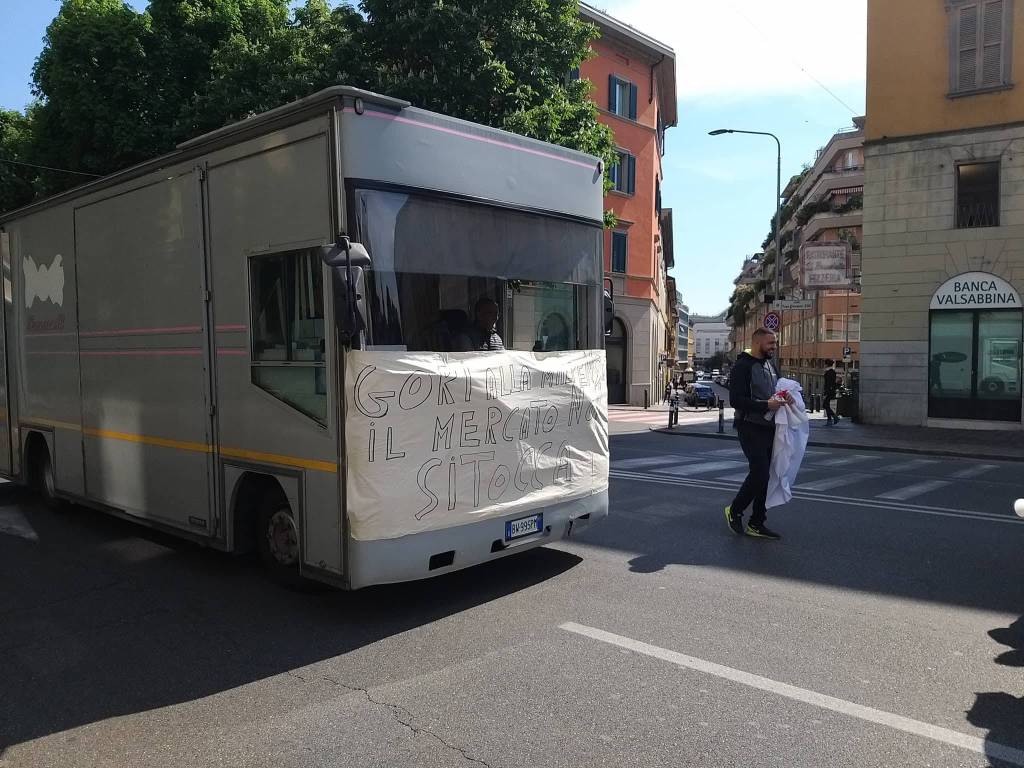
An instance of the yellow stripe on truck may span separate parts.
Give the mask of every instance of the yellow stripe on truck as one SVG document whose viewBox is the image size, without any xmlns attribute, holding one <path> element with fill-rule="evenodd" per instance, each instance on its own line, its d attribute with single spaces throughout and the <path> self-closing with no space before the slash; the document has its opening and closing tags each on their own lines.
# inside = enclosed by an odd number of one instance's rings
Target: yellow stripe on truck
<svg viewBox="0 0 1024 768">
<path fill-rule="evenodd" d="M 84 428 L 83 433 L 89 436 L 157 446 L 195 452 L 208 453 L 213 452 L 213 446 L 208 444 L 173 440 L 136 434 L 91 428 Z"/>
<path fill-rule="evenodd" d="M 30 428 L 34 426 L 45 426 L 81 432 L 90 437 L 118 440 L 140 444 L 208 454 L 214 452 L 214 446 L 209 444 L 176 440 L 130 433 L 92 428 L 84 428 L 76 424 L 43 419 L 33 419 L 21 422 L 23 428 Z M 337 463 L 333 462 L 220 446 L 219 451 L 222 456 L 331 473 L 338 473 Z"/>
<path fill-rule="evenodd" d="M 331 473 L 337 473 L 337 463 L 310 459 L 306 459 L 221 446 L 220 450 L 221 456 L 273 463 Z"/>
</svg>

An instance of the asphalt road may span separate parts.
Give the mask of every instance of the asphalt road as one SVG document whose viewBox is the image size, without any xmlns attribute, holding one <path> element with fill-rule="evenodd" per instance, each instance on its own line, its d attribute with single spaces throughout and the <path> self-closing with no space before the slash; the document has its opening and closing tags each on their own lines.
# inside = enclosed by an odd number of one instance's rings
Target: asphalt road
<svg viewBox="0 0 1024 768">
<path fill-rule="evenodd" d="M 744 468 L 735 443 L 641 432 L 613 437 L 612 517 L 580 537 L 473 570 L 419 583 L 347 593 L 324 590 L 299 595 L 271 586 L 249 562 L 202 550 L 90 511 L 48 512 L 15 487 L 0 489 L 0 766 L 471 766 L 915 766 L 1024 765 L 1024 524 L 1012 515 L 1012 500 L 1024 495 L 1022 465 L 820 449 L 809 455 L 795 500 L 769 517 L 786 538 L 777 544 L 732 536 L 721 517 Z"/>
</svg>

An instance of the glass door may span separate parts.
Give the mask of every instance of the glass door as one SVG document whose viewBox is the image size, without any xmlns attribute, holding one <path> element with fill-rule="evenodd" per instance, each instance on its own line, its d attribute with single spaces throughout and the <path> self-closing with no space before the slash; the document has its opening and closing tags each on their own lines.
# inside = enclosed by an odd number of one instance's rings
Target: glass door
<svg viewBox="0 0 1024 768">
<path fill-rule="evenodd" d="M 976 396 L 981 417 L 986 419 L 1019 421 L 1021 417 L 1021 359 L 1022 317 L 1020 310 L 977 312 L 977 343 Z"/>
<path fill-rule="evenodd" d="M 929 370 L 929 417 L 1011 421 L 1021 421 L 1021 358 L 1022 316 L 1019 310 L 982 312 L 974 311 L 934 311 L 931 315 Z"/>
</svg>

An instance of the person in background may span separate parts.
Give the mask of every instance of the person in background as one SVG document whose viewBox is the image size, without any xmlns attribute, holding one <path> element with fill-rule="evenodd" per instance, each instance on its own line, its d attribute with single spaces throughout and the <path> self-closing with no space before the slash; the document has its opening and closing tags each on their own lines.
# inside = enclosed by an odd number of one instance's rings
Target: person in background
<svg viewBox="0 0 1024 768">
<path fill-rule="evenodd" d="M 474 307 L 473 323 L 458 337 L 454 351 L 501 351 L 505 349 L 502 339 L 496 328 L 496 324 L 499 318 L 499 307 L 497 302 L 492 298 L 484 296 L 477 301 Z"/>
<path fill-rule="evenodd" d="M 731 371 L 729 398 L 735 413 L 735 427 L 738 433 L 740 445 L 748 461 L 749 472 L 731 505 L 724 509 L 728 526 L 737 535 L 745 534 L 757 538 L 777 540 L 782 536 L 766 527 L 766 504 L 775 434 L 774 416 L 784 401 L 774 397 L 779 374 L 773 360 L 777 344 L 776 334 L 760 327 L 753 334 L 750 352 L 741 353 Z M 753 503 L 753 510 L 744 532 L 743 513 Z M 791 402 L 791 397 L 787 392 L 785 402 Z"/>
<path fill-rule="evenodd" d="M 833 399 L 836 398 L 838 390 L 836 365 L 835 361 L 831 359 L 825 360 L 826 368 L 824 375 L 824 408 L 827 419 L 827 425 L 838 424 L 839 418 L 832 409 L 831 404 Z"/>
</svg>

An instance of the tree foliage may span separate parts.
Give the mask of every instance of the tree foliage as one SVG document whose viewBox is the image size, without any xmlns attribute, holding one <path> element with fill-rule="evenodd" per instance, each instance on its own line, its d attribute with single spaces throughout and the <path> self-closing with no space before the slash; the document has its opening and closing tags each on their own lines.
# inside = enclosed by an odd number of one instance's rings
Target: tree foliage
<svg viewBox="0 0 1024 768">
<path fill-rule="evenodd" d="M 12 161 L 8 163 L 0 162 L 0 211 L 14 208 L 29 202 L 34 196 L 34 182 L 35 174 L 32 169 L 16 164 L 28 159 L 28 145 L 31 139 L 31 125 L 28 117 L 18 112 L 0 109 L 0 158 Z"/>
<path fill-rule="evenodd" d="M 362 0 L 358 10 L 347 3 L 332 7 L 327 0 L 308 0 L 294 9 L 291 0 L 152 0 L 141 14 L 121 0 L 63 0 L 33 70 L 33 91 L 38 101 L 29 114 L 1 117 L 0 157 L 24 156 L 36 164 L 103 175 L 168 151 L 182 140 L 302 97 L 333 84 L 350 84 L 409 100 L 415 105 L 599 155 L 609 168 L 617 161 L 611 130 L 598 122 L 587 81 L 569 80 L 566 74 L 589 55 L 589 44 L 598 30 L 580 19 L 576 0 Z M 0 210 L 26 200 L 26 185 L 35 197 L 64 189 L 81 179 L 41 169 L 29 174 L 0 169 Z"/>
</svg>

